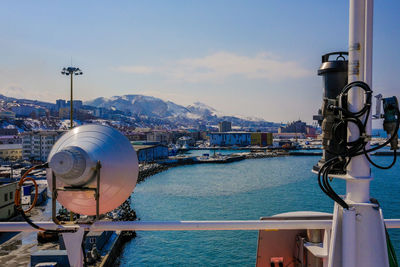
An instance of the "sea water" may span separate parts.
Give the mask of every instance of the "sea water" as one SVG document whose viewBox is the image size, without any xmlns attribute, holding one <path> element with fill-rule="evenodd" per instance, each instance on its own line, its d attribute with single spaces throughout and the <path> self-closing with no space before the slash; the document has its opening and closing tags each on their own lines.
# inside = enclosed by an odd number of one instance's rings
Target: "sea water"
<svg viewBox="0 0 400 267">
<path fill-rule="evenodd" d="M 227 164 L 203 164 L 177 167 L 151 177 L 136 187 L 131 200 L 139 218 L 144 221 L 209 220 L 252 220 L 285 212 L 304 210 L 332 212 L 333 202 L 318 188 L 317 177 L 309 171 L 320 158 L 315 156 L 285 157 L 246 160 Z M 121 266 L 255 266 L 258 231 L 171 231 L 163 232 L 139 231 L 136 238 L 126 244 L 121 257 Z M 371 184 L 371 196 L 378 199 L 383 208 L 384 218 L 400 218 L 400 165 L 396 164 L 391 170 L 373 169 L 374 179 Z M 392 229 L 390 234 L 398 255 L 400 255 L 400 230 Z M 344 182 L 339 179 L 332 182 L 334 188 L 339 194 L 343 194 L 345 189 Z M 391 157 L 373 157 L 373 159 L 383 164 L 390 163 Z"/>
</svg>

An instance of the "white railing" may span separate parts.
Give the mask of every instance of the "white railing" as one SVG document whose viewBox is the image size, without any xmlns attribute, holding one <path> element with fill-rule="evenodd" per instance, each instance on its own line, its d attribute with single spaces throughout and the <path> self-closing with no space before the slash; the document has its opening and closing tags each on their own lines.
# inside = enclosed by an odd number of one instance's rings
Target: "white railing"
<svg viewBox="0 0 400 267">
<path fill-rule="evenodd" d="M 179 231 L 214 230 L 272 230 L 305 229 L 330 229 L 332 225 L 332 220 L 235 220 L 233 221 L 147 221 L 100 221 L 96 222 L 91 225 L 85 224 L 57 225 L 52 222 L 34 222 L 39 226 L 45 229 L 65 229 L 63 230 L 82 228 L 93 231 L 111 231 L 115 230 L 136 231 Z M 39 231 L 28 224 L 24 222 L 0 222 L 0 232 L 17 232 L 21 231 L 26 232 Z M 400 228 L 400 219 L 385 219 L 386 228 Z"/>
</svg>

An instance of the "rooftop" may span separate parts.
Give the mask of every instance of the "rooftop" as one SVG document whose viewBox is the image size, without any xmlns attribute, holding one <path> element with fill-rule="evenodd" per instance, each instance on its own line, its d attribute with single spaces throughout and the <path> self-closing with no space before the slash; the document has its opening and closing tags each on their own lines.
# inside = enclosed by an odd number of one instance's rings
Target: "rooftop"
<svg viewBox="0 0 400 267">
<path fill-rule="evenodd" d="M 0 144 L 0 150 L 15 149 L 22 149 L 22 144 Z"/>
</svg>

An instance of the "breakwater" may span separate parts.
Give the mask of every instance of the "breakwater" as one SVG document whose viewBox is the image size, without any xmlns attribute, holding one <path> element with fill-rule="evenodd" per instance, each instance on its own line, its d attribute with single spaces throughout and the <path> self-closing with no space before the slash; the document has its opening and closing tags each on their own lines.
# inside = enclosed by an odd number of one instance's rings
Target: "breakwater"
<svg viewBox="0 0 400 267">
<path fill-rule="evenodd" d="M 169 169 L 169 166 L 162 164 L 156 163 L 152 163 L 150 164 L 141 164 L 139 167 L 138 183 L 142 182 L 143 181 L 148 177 Z"/>
<path fill-rule="evenodd" d="M 246 159 L 253 159 L 266 158 L 279 157 L 283 156 L 287 156 L 290 154 L 285 150 L 277 150 L 275 151 L 266 151 L 262 152 L 258 151 L 254 151 L 245 153 L 243 153 Z"/>
</svg>

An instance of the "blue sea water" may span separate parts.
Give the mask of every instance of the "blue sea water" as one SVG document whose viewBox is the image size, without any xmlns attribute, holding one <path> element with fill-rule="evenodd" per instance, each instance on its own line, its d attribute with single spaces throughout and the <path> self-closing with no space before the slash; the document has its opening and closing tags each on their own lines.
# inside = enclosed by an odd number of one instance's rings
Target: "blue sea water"
<svg viewBox="0 0 400 267">
<path fill-rule="evenodd" d="M 310 172 L 311 166 L 318 161 L 320 157 L 312 156 L 293 157 L 285 157 L 247 160 L 222 165 L 214 164 L 193 165 L 177 167 L 151 177 L 136 187 L 131 201 L 138 215 L 141 220 L 218 220 L 229 219 L 233 220 L 254 219 L 279 213 L 300 210 L 332 212 L 333 202 L 319 190 L 316 176 Z M 257 231 L 217 231 L 149 232 L 139 231 L 135 239 L 126 245 L 121 257 L 121 266 L 254 266 L 256 258 L 257 238 Z M 386 171 L 373 168 L 374 179 L 371 185 L 371 196 L 377 198 L 382 205 L 385 218 L 400 218 L 400 169 L 398 163 L 391 169 Z M 389 230 L 398 255 L 400 255 L 400 230 Z M 333 187 L 340 193 L 344 194 L 344 181 L 334 180 Z M 372 157 L 377 161 L 387 164 L 391 161 L 391 157 Z"/>
</svg>

